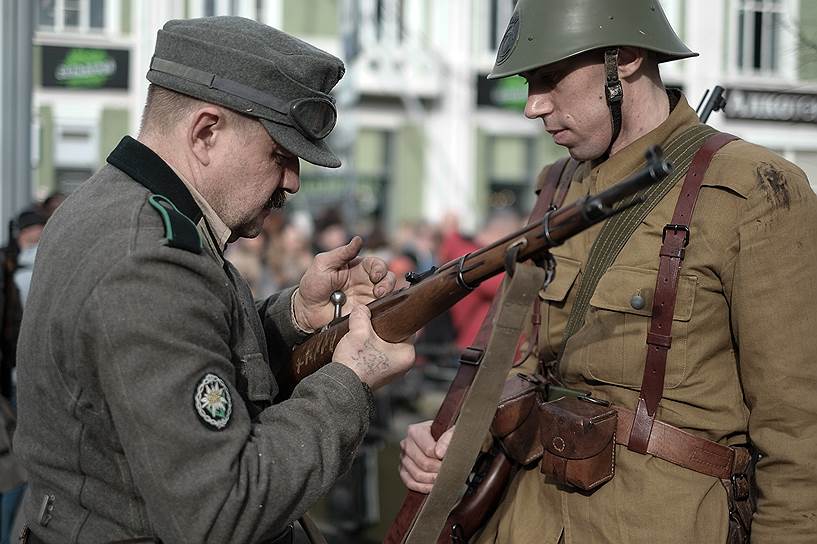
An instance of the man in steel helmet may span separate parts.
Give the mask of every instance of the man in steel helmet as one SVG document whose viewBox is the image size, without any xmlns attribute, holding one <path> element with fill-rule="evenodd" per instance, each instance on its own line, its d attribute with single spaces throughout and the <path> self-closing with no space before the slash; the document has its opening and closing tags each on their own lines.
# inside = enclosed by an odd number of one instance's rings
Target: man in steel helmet
<svg viewBox="0 0 817 544">
<path fill-rule="evenodd" d="M 600 269 L 597 265 L 617 236 L 596 244 L 604 227 L 596 227 L 553 250 L 557 265 L 556 280 L 541 295 L 538 353 L 513 370 L 535 372 L 540 363 L 557 369 L 565 385 L 612 403 L 618 411 L 614 478 L 589 492 L 558 485 L 534 463 L 517 472 L 503 500 L 477 540 L 481 543 L 698 543 L 749 542 L 747 522 L 751 521 L 751 543 L 814 542 L 817 534 L 817 395 L 816 335 L 817 202 L 802 171 L 770 151 L 738 139 L 718 148 L 702 175 L 703 183 L 689 225 L 688 246 L 680 250 L 681 264 L 669 334 L 655 334 L 650 319 L 659 320 L 665 307 L 654 305 L 662 240 L 677 233 L 672 225 L 683 182 L 693 156 L 715 132 L 702 125 L 682 94 L 664 89 L 658 67 L 661 62 L 694 56 L 672 30 L 655 0 L 519 0 L 501 45 L 491 79 L 521 74 L 529 84 L 525 116 L 541 119 L 545 129 L 579 164 L 561 172 L 572 179 L 566 202 L 606 189 L 643 166 L 647 148 L 658 144 L 675 157 L 678 179 L 621 241 L 623 248 Z M 427 423 L 411 426 L 402 445 L 401 477 L 409 489 L 429 493 L 450 439 L 450 432 L 435 443 Z M 754 516 L 730 516 L 729 494 L 742 500 L 748 494 L 750 471 L 734 472 L 739 453 L 727 458 L 727 477 L 712 476 L 718 452 L 743 451 L 724 447 L 750 443 L 760 455 L 753 487 L 757 500 Z M 649 349 L 666 353 L 663 389 L 642 445 L 643 428 L 622 424 L 622 407 L 641 418 L 649 377 L 644 365 Z M 587 311 L 571 322 L 571 311 L 585 295 Z M 597 281 L 594 290 L 582 293 L 582 286 Z M 538 179 L 546 185 L 550 167 Z"/>
</svg>

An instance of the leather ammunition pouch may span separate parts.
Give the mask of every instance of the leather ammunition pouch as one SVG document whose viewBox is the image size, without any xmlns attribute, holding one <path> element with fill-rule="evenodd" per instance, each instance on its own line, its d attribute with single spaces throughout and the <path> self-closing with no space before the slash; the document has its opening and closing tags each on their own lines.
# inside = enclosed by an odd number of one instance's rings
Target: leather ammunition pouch
<svg viewBox="0 0 817 544">
<path fill-rule="evenodd" d="M 538 406 L 542 401 L 542 393 L 544 385 L 544 379 L 539 375 L 529 376 L 518 374 L 506 380 L 498 408 L 491 426 L 491 434 L 496 438 L 507 455 L 516 463 L 524 466 L 529 465 L 539 460 L 543 454 L 543 448 L 539 437 Z"/>
<path fill-rule="evenodd" d="M 613 478 L 615 463 L 615 437 L 617 425 L 617 411 L 606 404 L 581 398 L 564 397 L 557 400 L 540 404 L 539 411 L 540 438 L 544 451 L 540 466 L 540 471 L 555 483 L 574 487 L 586 491 L 592 491 Z"/>
</svg>

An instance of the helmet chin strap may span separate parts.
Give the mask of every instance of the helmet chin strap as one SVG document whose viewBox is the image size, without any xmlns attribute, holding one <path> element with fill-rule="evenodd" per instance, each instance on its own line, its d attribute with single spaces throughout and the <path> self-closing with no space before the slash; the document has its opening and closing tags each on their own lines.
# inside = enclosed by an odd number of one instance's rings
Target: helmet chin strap
<svg viewBox="0 0 817 544">
<path fill-rule="evenodd" d="M 606 160 L 609 156 L 613 145 L 620 133 L 622 125 L 622 116 L 621 107 L 623 99 L 623 87 L 618 75 L 618 64 L 619 48 L 605 50 L 604 54 L 606 78 L 605 89 L 606 100 L 611 113 L 612 129 L 612 137 L 609 145 L 602 159 Z"/>
</svg>

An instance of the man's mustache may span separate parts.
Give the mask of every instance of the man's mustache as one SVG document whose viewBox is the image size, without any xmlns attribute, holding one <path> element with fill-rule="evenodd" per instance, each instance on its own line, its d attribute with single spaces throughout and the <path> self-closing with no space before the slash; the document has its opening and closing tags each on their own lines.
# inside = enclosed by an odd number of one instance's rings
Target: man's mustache
<svg viewBox="0 0 817 544">
<path fill-rule="evenodd" d="M 285 206 L 287 198 L 286 193 L 283 189 L 276 189 L 268 200 L 264 207 L 271 209 L 273 208 L 278 209 L 282 208 Z"/>
</svg>

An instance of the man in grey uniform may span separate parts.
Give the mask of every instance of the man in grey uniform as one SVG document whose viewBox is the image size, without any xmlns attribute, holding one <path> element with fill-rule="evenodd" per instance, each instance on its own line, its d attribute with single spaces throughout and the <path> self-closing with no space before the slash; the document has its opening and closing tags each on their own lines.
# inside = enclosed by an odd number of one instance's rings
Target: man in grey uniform
<svg viewBox="0 0 817 544">
<path fill-rule="evenodd" d="M 24 506 L 30 542 L 114 542 L 137 538 L 140 542 L 289 543 L 292 521 L 300 517 L 348 467 L 367 429 L 372 410 L 371 390 L 407 370 L 414 359 L 413 346 L 386 343 L 373 332 L 365 303 L 393 291 L 395 280 L 381 260 L 357 257 L 361 239 L 318 256 L 297 287 L 255 305 L 246 284 L 222 254 L 227 241 L 259 234 L 265 216 L 299 188 L 299 158 L 333 168 L 341 164 L 323 141 L 334 126 L 336 111 L 329 92 L 345 72 L 341 61 L 291 36 L 256 22 L 234 17 L 169 21 L 160 32 L 148 75 L 151 85 L 139 139 L 124 138 L 101 169 L 66 201 L 51 219 L 42 239 L 20 340 L 19 381 L 19 425 L 14 446 L 30 471 L 31 493 Z M 343 289 L 351 307 L 350 332 L 338 343 L 332 362 L 298 384 L 288 399 L 280 400 L 277 377 L 293 345 L 334 317 L 330 293 Z"/>
</svg>

